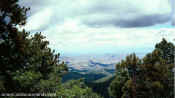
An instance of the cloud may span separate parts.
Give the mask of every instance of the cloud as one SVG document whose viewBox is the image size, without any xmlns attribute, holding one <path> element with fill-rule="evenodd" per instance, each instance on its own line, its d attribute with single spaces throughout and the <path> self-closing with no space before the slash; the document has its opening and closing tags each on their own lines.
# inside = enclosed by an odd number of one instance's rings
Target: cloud
<svg viewBox="0 0 175 98">
<path fill-rule="evenodd" d="M 172 25 L 174 25 L 175 27 L 175 0 L 170 0 L 170 4 L 172 9 Z"/>
<path fill-rule="evenodd" d="M 36 14 L 41 12 L 42 10 L 46 8 L 50 9 L 54 12 L 52 16 L 47 15 L 47 14 L 43 15 L 43 17 L 49 17 L 52 19 L 50 20 L 53 24 L 57 24 L 60 22 L 65 22 L 63 21 L 70 18 L 73 19 L 77 19 L 84 24 L 94 27 L 112 26 L 121 27 L 141 27 L 150 26 L 167 22 L 171 18 L 170 16 L 171 8 L 167 0 L 153 0 L 155 1 L 149 0 L 141 0 L 143 1 L 137 0 L 124 0 L 126 1 L 120 0 L 111 0 L 106 2 L 105 0 L 76 0 L 72 2 L 68 0 L 64 0 L 60 1 L 56 0 L 45 0 L 44 2 L 39 0 L 31 0 L 30 2 L 26 1 L 20 3 L 27 6 L 31 6 L 31 17 Z M 42 21 L 42 19 L 38 19 L 38 21 Z"/>
<path fill-rule="evenodd" d="M 159 34 L 162 30 L 166 32 L 172 32 L 171 35 L 174 34 L 174 30 L 170 28 L 164 28 L 165 26 L 169 27 L 169 23 L 171 20 L 171 8 L 168 1 L 169 0 L 112 0 L 108 1 L 104 0 L 76 0 L 72 1 L 68 0 L 31 0 L 29 1 L 23 1 L 19 4 L 26 6 L 30 6 L 31 10 L 29 14 L 28 22 L 24 28 L 28 31 L 35 32 L 44 32 L 44 34 L 50 42 L 50 45 L 52 48 L 65 53 L 87 53 L 118 52 L 129 52 L 140 51 L 145 52 L 149 51 L 153 48 L 154 44 L 160 41 L 163 36 Z M 168 36 L 167 39 L 172 39 L 172 37 Z"/>
<path fill-rule="evenodd" d="M 49 25 L 51 25 L 51 18 L 53 14 L 53 10 L 49 9 L 50 8 L 46 8 L 42 10 L 28 18 L 27 25 L 25 27 L 26 30 L 30 31 L 34 31 L 35 30 L 40 31 L 48 28 L 46 27 Z"/>
<path fill-rule="evenodd" d="M 161 14 L 163 15 L 157 14 L 158 15 L 154 14 L 156 15 L 148 15 L 138 16 L 134 15 L 134 17 L 132 17 L 128 16 L 127 20 L 126 17 L 116 18 L 115 16 L 101 15 L 96 15 L 87 17 L 84 19 L 83 20 L 84 24 L 89 25 L 87 26 L 98 27 L 113 26 L 125 28 L 138 27 L 143 27 L 150 26 L 158 24 L 165 23 L 170 20 L 170 16 L 168 13 L 167 15 Z M 93 18 L 88 18 L 91 17 Z"/>
<path fill-rule="evenodd" d="M 175 36 L 175 30 L 170 28 L 154 29 L 156 28 L 118 28 L 114 27 L 98 28 L 92 28 L 86 25 L 81 25 L 80 27 L 79 22 L 77 22 L 72 20 L 68 20 L 70 21 L 65 22 L 65 24 L 61 26 L 48 29 L 48 31 L 44 32 L 50 42 L 50 47 L 64 53 L 93 53 L 91 54 L 100 53 L 125 53 L 140 52 L 145 53 L 149 52 L 153 49 L 155 44 L 161 41 L 162 38 L 165 37 L 170 41 L 172 41 L 174 36 Z M 50 32 L 56 32 L 52 34 Z"/>
<path fill-rule="evenodd" d="M 35 14 L 40 11 L 44 8 L 48 6 L 49 6 L 48 3 L 48 1 L 46 0 L 43 1 L 39 0 L 27 0 L 29 1 L 24 0 L 20 0 L 19 4 L 22 6 L 29 7 L 32 9 L 28 12 L 28 17 L 29 17 Z"/>
</svg>

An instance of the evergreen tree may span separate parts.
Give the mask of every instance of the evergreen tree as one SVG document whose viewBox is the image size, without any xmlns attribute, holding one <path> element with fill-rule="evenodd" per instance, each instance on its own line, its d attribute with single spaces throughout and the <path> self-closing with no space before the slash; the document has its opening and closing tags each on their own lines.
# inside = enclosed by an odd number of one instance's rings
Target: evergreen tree
<svg viewBox="0 0 175 98">
<path fill-rule="evenodd" d="M 172 70 L 174 66 L 173 65 L 173 53 L 172 51 L 174 47 L 174 44 L 167 42 L 164 38 L 160 43 L 156 44 L 155 50 L 151 53 L 147 54 L 144 58 L 140 60 L 133 54 L 126 57 L 126 59 L 121 61 L 116 67 L 116 72 L 118 72 L 121 74 L 116 74 L 116 77 L 119 77 L 123 75 L 120 73 L 120 69 L 129 73 L 129 78 L 127 79 L 128 76 L 127 75 L 123 76 L 126 80 L 123 82 L 119 82 L 123 79 L 120 79 L 116 78 L 111 84 L 110 88 L 109 89 L 110 92 L 113 97 L 122 98 L 134 98 L 132 97 L 141 98 L 155 98 L 166 97 L 173 98 L 173 74 Z"/>
<path fill-rule="evenodd" d="M 172 64 L 174 61 L 174 47 L 173 43 L 169 42 L 168 42 L 163 38 L 161 42 L 157 44 L 156 44 L 155 48 L 160 50 L 161 52 L 161 54 L 162 58 L 166 60 L 168 64 Z"/>
<path fill-rule="evenodd" d="M 135 79 L 137 68 L 140 63 L 140 61 L 138 57 L 137 58 L 135 54 L 136 53 L 132 54 L 126 57 L 125 60 L 123 60 L 116 65 L 116 77 L 111 84 L 109 88 L 109 91 L 110 95 L 116 98 L 122 98 L 120 97 L 126 98 L 124 97 L 131 95 L 129 96 L 134 96 L 132 95 L 135 91 L 133 90 L 136 90 L 135 85 L 136 87 L 135 83 L 136 81 Z M 130 89 L 126 89 L 124 88 L 129 81 L 131 85 L 132 84 L 131 86 L 130 84 Z"/>
<path fill-rule="evenodd" d="M 70 80 L 62 85 L 61 87 L 62 89 L 61 88 L 58 92 L 57 90 L 57 95 L 59 95 L 63 97 L 64 98 L 104 98 L 100 96 L 92 91 L 92 89 L 85 85 L 84 80 L 82 79 L 78 79 L 80 80 Z"/>
<path fill-rule="evenodd" d="M 127 71 L 122 69 L 118 69 L 116 73 L 116 77 L 115 78 L 111 83 L 108 89 L 109 91 L 110 96 L 111 96 L 115 98 L 121 98 L 124 92 L 122 90 L 125 84 L 129 79 L 129 75 Z"/>
<path fill-rule="evenodd" d="M 0 4 L 0 63 L 0 93 L 14 93 L 21 92 L 25 93 L 36 92 L 38 93 L 43 92 L 54 92 L 58 89 L 61 84 L 61 75 L 62 75 L 67 71 L 67 67 L 64 63 L 60 63 L 58 62 L 59 56 L 59 54 L 55 54 L 48 46 L 49 42 L 44 39 L 45 37 L 40 34 L 42 33 L 37 33 L 33 36 L 29 36 L 29 33 L 24 30 L 23 31 L 19 31 L 17 27 L 18 26 L 23 26 L 26 22 L 26 13 L 28 9 L 29 8 L 21 7 L 18 4 L 18 0 L 2 0 Z"/>
</svg>

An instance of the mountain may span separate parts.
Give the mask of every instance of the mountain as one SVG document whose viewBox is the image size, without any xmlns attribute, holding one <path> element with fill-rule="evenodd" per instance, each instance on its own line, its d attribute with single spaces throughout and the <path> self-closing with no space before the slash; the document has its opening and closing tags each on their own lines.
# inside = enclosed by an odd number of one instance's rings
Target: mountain
<svg viewBox="0 0 175 98">
<path fill-rule="evenodd" d="M 100 55 L 96 56 L 88 55 L 75 56 L 69 57 L 63 56 L 65 57 L 61 57 L 61 60 L 65 62 L 68 66 L 69 70 L 69 72 L 62 77 L 62 82 L 64 82 L 64 83 L 70 80 L 76 80 L 82 78 L 84 78 L 85 82 L 88 87 L 92 88 L 93 91 L 105 97 L 105 98 L 109 98 L 108 89 L 109 86 L 111 82 L 114 78 L 115 74 L 115 64 L 122 59 L 122 56 L 116 55 L 112 55 L 106 54 L 104 55 Z"/>
<path fill-rule="evenodd" d="M 62 82 L 65 82 L 71 80 L 76 80 L 81 78 L 85 78 L 83 79 L 87 82 L 91 82 L 96 81 L 105 77 L 107 77 L 107 75 L 106 74 L 96 73 L 88 73 L 84 74 L 77 72 L 70 72 L 68 73 L 62 77 Z"/>
<path fill-rule="evenodd" d="M 69 57 L 65 56 L 61 57 L 61 60 L 65 62 L 68 66 L 69 69 L 73 71 L 99 71 L 110 70 L 115 69 L 115 64 L 119 61 L 121 60 L 122 56 L 120 55 L 113 55 L 109 54 L 106 54 L 102 55 L 95 55 L 97 56 L 89 55 L 85 55 L 75 56 Z"/>
</svg>

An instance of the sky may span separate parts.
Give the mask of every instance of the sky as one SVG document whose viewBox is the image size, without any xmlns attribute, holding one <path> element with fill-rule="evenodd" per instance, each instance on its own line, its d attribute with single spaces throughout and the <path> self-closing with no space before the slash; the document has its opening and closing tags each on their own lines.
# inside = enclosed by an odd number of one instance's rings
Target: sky
<svg viewBox="0 0 175 98">
<path fill-rule="evenodd" d="M 69 55 L 92 54 L 107 54 L 105 53 L 116 54 L 133 53 L 144 54 L 153 50 L 156 43 L 160 42 L 163 37 L 172 42 L 175 37 L 175 26 L 171 25 L 175 23 L 175 0 L 107 0 L 45 0 L 24 0 L 19 3 L 23 6 L 30 7 L 31 9 L 28 13 L 27 23 L 24 28 L 28 31 L 33 33 L 38 32 L 42 32 L 47 38 L 50 42 L 50 47 L 60 53 L 64 55 Z"/>
</svg>

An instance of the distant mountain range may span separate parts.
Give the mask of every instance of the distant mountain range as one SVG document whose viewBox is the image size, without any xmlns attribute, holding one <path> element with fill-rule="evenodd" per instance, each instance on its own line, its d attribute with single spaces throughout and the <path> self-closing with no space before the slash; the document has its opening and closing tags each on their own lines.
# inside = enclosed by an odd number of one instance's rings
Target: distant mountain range
<svg viewBox="0 0 175 98">
<path fill-rule="evenodd" d="M 112 55 L 106 54 L 104 55 L 95 55 L 97 56 L 87 55 L 75 56 L 69 57 L 63 56 L 65 57 L 61 57 L 61 61 L 64 61 L 67 65 L 69 69 L 69 71 L 65 76 L 64 74 L 63 79 L 62 81 L 65 82 L 69 80 L 76 79 L 84 78 L 87 83 L 92 82 L 90 83 L 101 81 L 105 81 L 109 79 L 114 76 L 115 72 L 115 66 L 122 58 L 122 56 L 118 55 Z"/>
<path fill-rule="evenodd" d="M 70 70 L 75 71 L 86 71 L 84 72 L 89 71 L 103 71 L 107 69 L 111 70 L 114 69 L 115 69 L 115 65 L 121 60 L 122 56 L 114 55 L 104 54 L 106 55 L 100 55 L 94 56 L 84 55 L 78 56 L 66 57 L 68 56 L 61 57 L 61 61 L 64 61 L 68 66 Z"/>
</svg>

